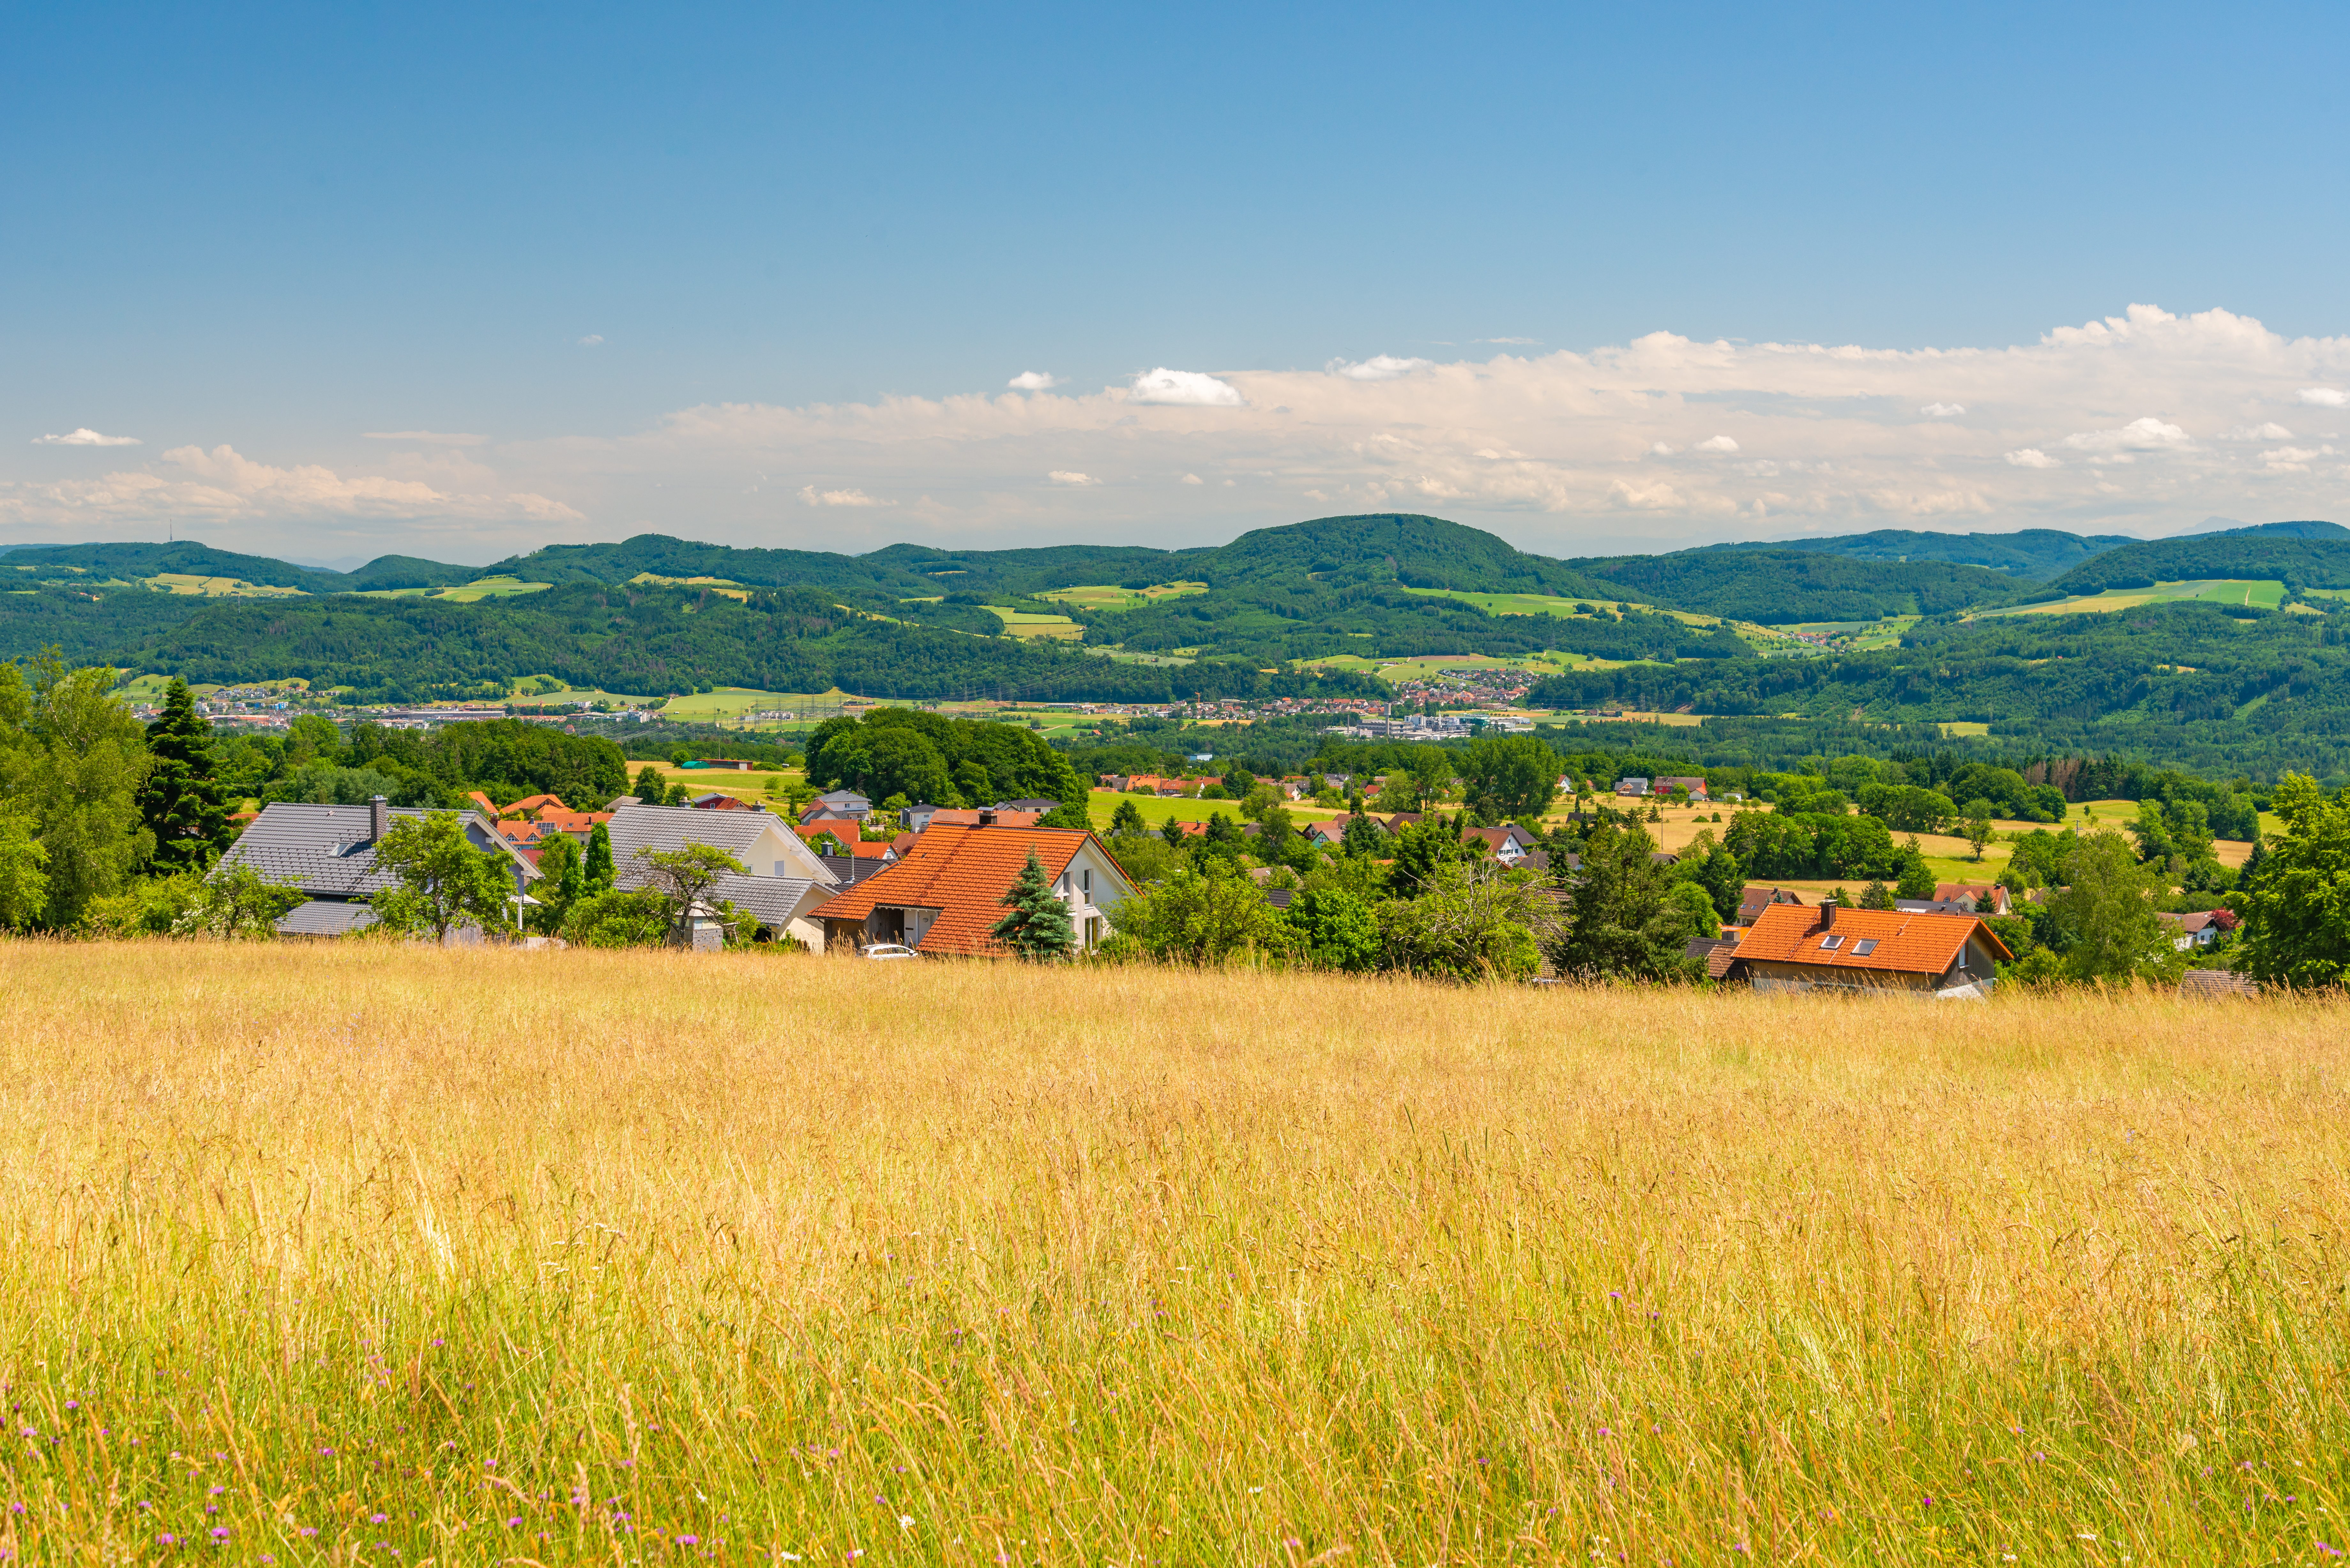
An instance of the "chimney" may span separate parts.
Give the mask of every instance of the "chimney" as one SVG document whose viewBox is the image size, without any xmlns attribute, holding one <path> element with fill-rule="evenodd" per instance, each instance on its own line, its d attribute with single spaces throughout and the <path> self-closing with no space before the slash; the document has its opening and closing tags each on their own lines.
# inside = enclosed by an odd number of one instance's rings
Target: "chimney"
<svg viewBox="0 0 2350 1568">
<path fill-rule="evenodd" d="M 387 835 L 389 825 L 389 805 L 387 797 L 378 794 L 370 797 L 369 803 L 370 816 L 370 839 L 379 842 Z"/>
<path fill-rule="evenodd" d="M 979 826 L 991 827 L 996 825 L 997 816 L 995 810 L 983 808 L 978 811 L 977 822 Z"/>
<path fill-rule="evenodd" d="M 1833 928 L 1837 911 L 1837 906 L 1834 900 L 1825 900 L 1819 907 L 1819 927 L 1824 930 Z"/>
</svg>

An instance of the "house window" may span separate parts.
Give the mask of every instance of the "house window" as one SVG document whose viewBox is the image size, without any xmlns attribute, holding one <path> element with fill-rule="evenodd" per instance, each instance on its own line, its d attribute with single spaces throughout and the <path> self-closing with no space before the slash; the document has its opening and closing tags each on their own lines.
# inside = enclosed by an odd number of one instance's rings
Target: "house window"
<svg viewBox="0 0 2350 1568">
<path fill-rule="evenodd" d="M 1877 939 L 1865 939 L 1856 942 L 1853 950 L 1854 956 L 1866 956 L 1871 953 L 1878 944 Z"/>
<path fill-rule="evenodd" d="M 1082 887 L 1084 891 L 1089 896 L 1091 888 L 1091 875 L 1090 868 L 1081 871 Z"/>
<path fill-rule="evenodd" d="M 1844 939 L 1842 935 L 1831 935 L 1823 939 L 1821 945 L 1822 950 L 1833 950 L 1837 949 L 1842 945 Z"/>
</svg>

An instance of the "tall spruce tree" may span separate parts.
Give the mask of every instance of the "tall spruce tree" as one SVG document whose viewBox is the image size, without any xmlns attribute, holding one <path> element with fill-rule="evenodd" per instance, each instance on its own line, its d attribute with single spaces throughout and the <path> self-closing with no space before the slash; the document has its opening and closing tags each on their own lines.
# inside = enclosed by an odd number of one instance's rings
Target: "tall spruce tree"
<svg viewBox="0 0 2350 1568">
<path fill-rule="evenodd" d="M 154 840 L 152 865 L 164 871 L 205 870 L 225 850 L 231 841 L 227 809 L 210 751 L 211 725 L 195 710 L 192 695 L 184 680 L 172 680 L 161 712 L 145 730 L 151 762 L 139 798 L 140 814 Z"/>
<path fill-rule="evenodd" d="M 1047 961 L 1066 957 L 1076 946 L 1075 933 L 1066 907 L 1055 893 L 1041 864 L 1032 848 L 1020 873 L 1001 901 L 1010 911 L 991 929 L 991 934 L 1022 958 L 1034 961 Z"/>
</svg>

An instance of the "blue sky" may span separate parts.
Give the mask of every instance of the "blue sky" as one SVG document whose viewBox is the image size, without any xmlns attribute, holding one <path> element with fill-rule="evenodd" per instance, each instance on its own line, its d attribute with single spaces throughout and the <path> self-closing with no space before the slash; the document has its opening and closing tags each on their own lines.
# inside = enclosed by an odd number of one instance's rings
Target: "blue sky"
<svg viewBox="0 0 2350 1568">
<path fill-rule="evenodd" d="M 1118 539 L 1192 544 L 1323 511 L 1414 504 L 1553 552 L 1873 526 L 2178 528 L 2204 516 L 2344 512 L 2328 391 L 2344 384 L 2344 13 L 2338 8 L 1286 8 L 919 7 L 840 16 L 772 8 L 56 8 L 11 19 L 0 175 L 0 543 L 182 534 L 328 557 L 395 547 L 479 559 L 525 544 L 659 530 L 742 543 Z M 1993 353 L 2126 314 L 2132 304 L 2260 324 L 2171 334 L 2088 378 L 2052 361 L 2013 368 L 1937 431 L 2001 413 L 1972 449 L 1840 437 L 1797 455 L 1769 418 L 1849 414 L 1851 399 L 1952 407 L 1918 359 L 1886 385 L 1778 384 L 1759 367 L 1652 383 L 1672 404 L 1639 432 L 1542 390 L 1645 338 Z M 954 399 L 1114 402 L 1158 367 L 1216 375 L 1243 394 L 1220 427 L 1197 415 L 958 419 Z M 1636 467 L 1698 448 L 1710 405 L 1751 420 L 1739 473 L 1655 485 Z M 1552 368 L 1509 395 L 1435 384 L 1501 355 Z M 1555 482 L 1469 483 L 1453 460 L 1550 465 Z M 1399 431 L 1422 456 L 1348 471 L 1344 453 Z M 1338 379 L 1378 401 L 1321 407 L 1284 377 Z M 2181 434 L 2131 445 L 2064 448 L 2146 419 Z M 1875 472 L 1846 486 L 1785 483 L 1843 455 Z M 1429 363 L 1382 381 L 1331 377 L 1378 356 Z M 1003 390 L 1027 369 L 1056 379 L 1041 395 Z M 2224 407 L 2205 383 L 2224 343 Z M 139 445 L 67 444 L 80 431 Z"/>
</svg>

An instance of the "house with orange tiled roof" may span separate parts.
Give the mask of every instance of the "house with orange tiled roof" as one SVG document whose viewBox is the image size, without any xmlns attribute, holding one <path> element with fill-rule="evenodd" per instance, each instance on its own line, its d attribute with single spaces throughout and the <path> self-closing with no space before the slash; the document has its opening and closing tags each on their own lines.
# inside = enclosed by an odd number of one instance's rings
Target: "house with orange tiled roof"
<svg viewBox="0 0 2350 1568">
<path fill-rule="evenodd" d="M 557 795 L 544 794 L 528 796 L 504 806 L 495 805 L 484 792 L 473 791 L 467 795 L 502 838 L 536 865 L 546 843 L 557 835 L 567 835 L 585 846 L 597 825 L 610 823 L 612 812 L 573 811 Z"/>
<path fill-rule="evenodd" d="M 2014 957 L 1981 918 L 1973 915 L 1845 909 L 1829 902 L 1814 906 L 1772 904 L 1762 909 L 1732 948 L 1714 952 L 1707 967 L 1716 978 L 1745 981 L 1761 991 L 1834 991 L 1979 1000 L 1991 994 L 1998 963 Z"/>
<path fill-rule="evenodd" d="M 796 825 L 794 830 L 798 836 L 824 854 L 853 855 L 857 845 L 861 841 L 858 825 L 852 821 L 828 819 Z M 841 847 L 836 850 L 820 842 L 827 839 Z"/>
<path fill-rule="evenodd" d="M 850 952 L 879 943 L 901 943 L 926 956 L 1004 957 L 1008 951 L 989 933 L 1008 909 L 1003 902 L 1033 850 L 1069 912 L 1080 947 L 1091 950 L 1110 932 L 1110 912 L 1135 889 L 1098 836 L 1088 831 L 931 823 L 898 863 L 857 883 L 812 912 L 825 929 L 827 950 Z"/>
</svg>

